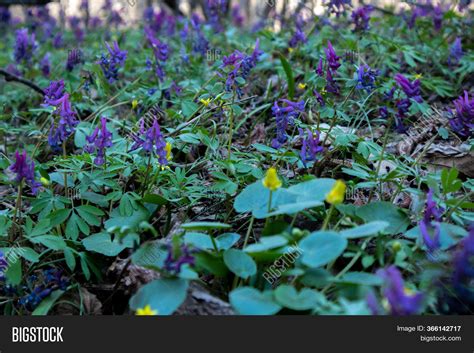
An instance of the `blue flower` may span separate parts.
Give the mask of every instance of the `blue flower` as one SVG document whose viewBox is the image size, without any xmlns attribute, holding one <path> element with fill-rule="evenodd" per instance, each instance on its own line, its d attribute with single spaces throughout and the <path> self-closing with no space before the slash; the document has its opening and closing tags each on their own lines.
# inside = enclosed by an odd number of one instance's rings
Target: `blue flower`
<svg viewBox="0 0 474 353">
<path fill-rule="evenodd" d="M 286 106 L 281 108 L 275 100 L 272 110 L 273 114 L 276 118 L 277 130 L 277 134 L 276 138 L 272 140 L 272 147 L 277 149 L 287 142 L 288 137 L 286 132 L 288 125 L 294 125 L 294 120 L 300 113 L 304 111 L 304 101 L 294 102 L 284 99 L 280 101 L 286 104 Z"/>
<path fill-rule="evenodd" d="M 380 71 L 371 69 L 368 65 L 361 65 L 358 69 L 357 74 L 357 78 L 358 82 L 356 88 L 362 90 L 366 90 L 369 94 L 375 87 L 375 82 L 377 77 Z"/>
</svg>

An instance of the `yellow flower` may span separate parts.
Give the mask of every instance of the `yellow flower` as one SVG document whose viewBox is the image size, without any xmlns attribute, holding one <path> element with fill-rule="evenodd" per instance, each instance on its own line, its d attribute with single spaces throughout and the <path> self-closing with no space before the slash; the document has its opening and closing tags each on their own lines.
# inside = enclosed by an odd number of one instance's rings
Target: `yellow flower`
<svg viewBox="0 0 474 353">
<path fill-rule="evenodd" d="M 50 181 L 44 177 L 42 177 L 41 176 L 40 181 L 43 186 L 48 186 L 50 185 Z"/>
<path fill-rule="evenodd" d="M 270 167 L 266 173 L 265 177 L 262 182 L 264 186 L 272 191 L 276 190 L 282 186 L 282 183 L 278 176 L 276 169 L 274 167 Z"/>
<path fill-rule="evenodd" d="M 200 102 L 206 107 L 210 104 L 211 100 L 210 98 L 206 99 L 201 99 Z"/>
<path fill-rule="evenodd" d="M 391 246 L 392 246 L 392 250 L 395 252 L 397 252 L 401 250 L 402 246 L 400 242 L 398 241 L 394 241 L 396 242 L 393 242 Z"/>
<path fill-rule="evenodd" d="M 138 105 L 138 101 L 137 100 L 133 100 L 132 103 L 132 109 L 135 110 L 136 109 Z"/>
<path fill-rule="evenodd" d="M 172 147 L 171 143 L 167 142 L 166 143 L 165 149 L 166 153 L 166 158 L 169 162 L 171 159 L 171 153 Z"/>
<path fill-rule="evenodd" d="M 336 205 L 342 203 L 344 200 L 346 190 L 346 186 L 344 182 L 341 180 L 337 180 L 330 192 L 328 193 L 326 197 L 326 201 L 331 204 Z"/>
<path fill-rule="evenodd" d="M 288 49 L 289 53 L 292 53 L 294 50 L 294 48 L 289 47 Z"/>
<path fill-rule="evenodd" d="M 157 315 L 158 313 L 158 311 L 152 309 L 150 305 L 147 305 L 143 308 L 141 308 L 137 309 L 136 314 L 138 316 L 150 316 Z"/>
<path fill-rule="evenodd" d="M 421 74 L 416 74 L 414 75 L 415 79 L 420 79 L 424 76 Z"/>
<path fill-rule="evenodd" d="M 326 89 L 324 88 L 323 87 L 320 91 L 320 94 L 323 96 L 325 96 L 327 93 Z"/>
<path fill-rule="evenodd" d="M 300 90 L 304 90 L 307 86 L 307 84 L 305 83 L 300 83 L 299 82 L 298 87 Z"/>
</svg>

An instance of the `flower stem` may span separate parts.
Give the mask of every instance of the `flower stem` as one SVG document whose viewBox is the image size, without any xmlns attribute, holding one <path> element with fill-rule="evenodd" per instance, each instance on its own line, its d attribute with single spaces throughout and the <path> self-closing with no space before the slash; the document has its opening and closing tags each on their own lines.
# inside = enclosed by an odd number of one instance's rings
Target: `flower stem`
<svg viewBox="0 0 474 353">
<path fill-rule="evenodd" d="M 15 206 L 14 213 L 13 223 L 16 224 L 18 215 L 18 211 L 19 212 L 21 208 L 21 204 L 23 185 L 23 180 L 21 180 L 18 186 L 18 193 Z M 12 238 L 14 235 L 14 233 L 12 233 Z M 12 241 L 13 241 L 13 239 L 9 239 Z"/>
<path fill-rule="evenodd" d="M 334 205 L 332 204 L 330 208 L 328 213 L 327 214 L 322 227 L 322 230 L 326 230 L 332 215 L 334 209 Z"/>
</svg>

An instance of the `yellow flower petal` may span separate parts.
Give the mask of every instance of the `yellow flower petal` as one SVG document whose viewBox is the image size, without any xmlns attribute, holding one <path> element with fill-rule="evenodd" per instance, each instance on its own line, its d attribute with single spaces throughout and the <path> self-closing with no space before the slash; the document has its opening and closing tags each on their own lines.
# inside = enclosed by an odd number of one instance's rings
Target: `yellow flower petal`
<svg viewBox="0 0 474 353">
<path fill-rule="evenodd" d="M 171 159 L 171 153 L 172 147 L 171 143 L 167 142 L 166 143 L 165 149 L 166 153 L 166 158 L 169 162 Z"/>
<path fill-rule="evenodd" d="M 150 305 L 147 305 L 143 308 L 141 308 L 137 309 L 136 314 L 138 316 L 150 316 L 157 315 L 158 313 L 158 311 L 152 309 Z"/>
<path fill-rule="evenodd" d="M 300 83 L 299 82 L 298 87 L 300 90 L 304 90 L 307 86 L 307 84 L 305 83 Z"/>
<path fill-rule="evenodd" d="M 264 186 L 272 191 L 276 190 L 282 186 L 282 183 L 278 176 L 276 169 L 274 167 L 270 167 L 266 173 L 265 177 L 262 182 Z"/>
<path fill-rule="evenodd" d="M 138 101 L 137 100 L 133 100 L 132 103 L 132 109 L 135 110 L 136 109 L 138 105 Z"/>
<path fill-rule="evenodd" d="M 211 99 L 209 98 L 207 99 L 200 99 L 200 101 L 203 105 L 207 107 L 209 105 L 211 101 Z"/>
<path fill-rule="evenodd" d="M 331 204 L 336 205 L 342 203 L 344 200 L 346 190 L 346 186 L 344 182 L 341 180 L 337 180 L 330 192 L 328 193 L 326 197 L 326 201 Z"/>
<path fill-rule="evenodd" d="M 415 79 L 420 79 L 424 76 L 421 74 L 416 74 L 414 75 Z"/>
<path fill-rule="evenodd" d="M 294 48 L 289 47 L 288 49 L 289 53 L 292 53 L 294 50 Z"/>
<path fill-rule="evenodd" d="M 43 186 L 48 186 L 50 185 L 50 181 L 47 179 L 43 177 L 42 178 L 41 176 L 40 181 Z"/>
</svg>

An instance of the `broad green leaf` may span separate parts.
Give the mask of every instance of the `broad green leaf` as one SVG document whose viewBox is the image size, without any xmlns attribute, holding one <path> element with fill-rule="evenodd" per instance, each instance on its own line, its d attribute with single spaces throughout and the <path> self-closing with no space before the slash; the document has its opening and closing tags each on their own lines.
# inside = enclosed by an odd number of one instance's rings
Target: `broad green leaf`
<svg viewBox="0 0 474 353">
<path fill-rule="evenodd" d="M 47 297 L 43 300 L 41 302 L 32 313 L 33 316 L 42 316 L 47 315 L 49 311 L 53 306 L 55 302 L 59 299 L 64 292 L 65 291 L 59 290 L 55 290 Z"/>
<path fill-rule="evenodd" d="M 257 271 L 257 267 L 254 261 L 251 256 L 240 250 L 236 249 L 230 249 L 225 251 L 223 257 L 225 263 L 232 272 L 241 278 L 246 279 L 251 276 L 255 275 Z"/>
<path fill-rule="evenodd" d="M 272 315 L 281 310 L 281 306 L 273 300 L 271 291 L 263 293 L 254 288 L 248 287 L 241 287 L 232 291 L 229 296 L 230 303 L 237 312 L 242 315 Z"/>
<path fill-rule="evenodd" d="M 281 305 L 290 309 L 295 310 L 308 310 L 312 309 L 320 302 L 324 300 L 324 296 L 320 293 L 314 290 L 308 288 L 304 288 L 298 292 L 293 286 L 284 284 L 279 286 L 274 292 L 275 300 Z"/>
<path fill-rule="evenodd" d="M 138 291 L 130 300 L 130 308 L 135 311 L 148 305 L 160 315 L 170 315 L 174 313 L 184 301 L 187 295 L 188 281 L 181 279 L 157 279 L 141 287 Z"/>
<path fill-rule="evenodd" d="M 355 227 L 350 229 L 346 229 L 340 232 L 342 236 L 348 239 L 352 239 L 365 237 L 375 235 L 386 229 L 389 225 L 389 223 L 382 221 L 374 221 L 369 223 Z"/>
<path fill-rule="evenodd" d="M 389 202 L 372 202 L 372 203 L 359 207 L 356 211 L 356 215 L 366 222 L 379 221 L 383 221 L 389 223 L 389 226 L 384 231 L 384 233 L 395 234 L 403 233 L 409 225 L 410 221 L 406 213 L 401 209 Z"/>
<path fill-rule="evenodd" d="M 337 233 L 326 231 L 318 231 L 311 234 L 299 242 L 299 246 L 303 250 L 302 261 L 307 267 L 315 268 L 323 266 L 335 260 L 343 253 L 347 246 L 347 240 Z"/>
</svg>

